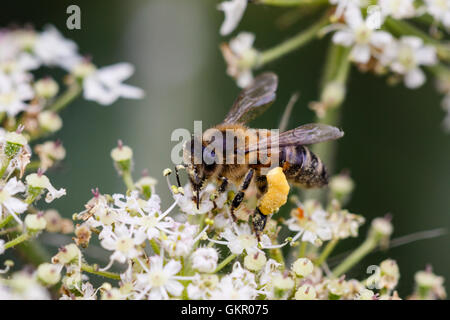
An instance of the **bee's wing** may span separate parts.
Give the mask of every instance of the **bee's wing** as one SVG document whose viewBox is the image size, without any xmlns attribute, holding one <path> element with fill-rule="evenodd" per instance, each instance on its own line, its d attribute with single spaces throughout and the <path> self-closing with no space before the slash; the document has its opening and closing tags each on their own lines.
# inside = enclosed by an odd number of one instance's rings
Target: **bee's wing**
<svg viewBox="0 0 450 320">
<path fill-rule="evenodd" d="M 312 123 L 310 124 L 306 124 L 291 130 L 279 134 L 278 147 L 282 147 L 294 145 L 308 145 L 341 138 L 345 133 L 338 128 L 324 124 L 316 123 Z M 250 152 L 258 150 L 265 150 L 269 148 L 271 144 L 271 139 L 269 136 L 268 138 L 260 139 L 258 145 L 249 146 L 247 152 Z"/>
<path fill-rule="evenodd" d="M 275 73 L 267 72 L 256 77 L 251 85 L 242 90 L 225 119 L 223 123 L 227 124 L 240 123 L 245 123 L 255 118 L 266 110 L 272 103 L 275 99 L 276 94 L 275 93 L 278 83 L 278 78 Z"/>
</svg>

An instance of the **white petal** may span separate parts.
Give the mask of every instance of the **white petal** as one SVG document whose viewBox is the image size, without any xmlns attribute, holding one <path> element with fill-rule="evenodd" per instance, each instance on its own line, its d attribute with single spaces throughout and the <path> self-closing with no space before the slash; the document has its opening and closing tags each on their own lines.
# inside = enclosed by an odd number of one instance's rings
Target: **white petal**
<svg viewBox="0 0 450 320">
<path fill-rule="evenodd" d="M 425 75 L 421 69 L 419 68 L 415 68 L 407 73 L 404 78 L 405 84 L 407 88 L 414 89 L 420 87 L 425 81 Z"/>
<path fill-rule="evenodd" d="M 174 275 L 178 273 L 181 269 L 181 263 L 175 260 L 170 260 L 164 267 L 164 273 L 165 273 L 169 275 Z"/>
<path fill-rule="evenodd" d="M 368 62 L 370 58 L 370 47 L 367 45 L 355 45 L 352 50 L 351 53 L 351 57 L 353 61 L 364 64 Z"/>
<path fill-rule="evenodd" d="M 237 26 L 242 18 L 246 8 L 247 4 L 247 0 L 230 0 L 232 1 L 223 2 L 219 4 L 218 9 L 224 11 L 225 19 L 220 29 L 220 35 L 227 35 L 231 33 Z"/>
<path fill-rule="evenodd" d="M 333 35 L 332 40 L 334 43 L 343 45 L 344 46 L 350 46 L 354 41 L 354 37 L 353 33 L 348 30 L 340 30 L 342 31 L 338 31 Z"/>
<path fill-rule="evenodd" d="M 112 83 L 119 83 L 128 78 L 134 73 L 134 67 L 132 64 L 123 62 L 124 63 L 119 63 L 109 66 L 103 67 L 96 72 L 101 81 L 109 84 Z"/>
<path fill-rule="evenodd" d="M 168 292 L 173 296 L 179 296 L 181 295 L 184 288 L 182 284 L 179 282 L 175 280 L 168 280 L 165 286 Z"/>
<path fill-rule="evenodd" d="M 372 45 L 378 48 L 381 48 L 386 46 L 390 44 L 393 40 L 393 38 L 391 34 L 387 32 L 383 31 L 375 31 L 377 32 L 373 32 L 371 37 L 370 41 Z"/>
<path fill-rule="evenodd" d="M 437 63 L 437 57 L 435 48 L 430 46 L 427 46 L 420 48 L 416 53 L 417 64 L 428 65 L 432 65 Z"/>
<path fill-rule="evenodd" d="M 362 16 L 361 11 L 358 7 L 352 5 L 347 8 L 347 9 L 345 13 L 345 17 L 347 25 L 349 25 L 352 29 L 356 29 L 358 27 L 362 24 L 363 24 L 363 20 Z"/>
</svg>

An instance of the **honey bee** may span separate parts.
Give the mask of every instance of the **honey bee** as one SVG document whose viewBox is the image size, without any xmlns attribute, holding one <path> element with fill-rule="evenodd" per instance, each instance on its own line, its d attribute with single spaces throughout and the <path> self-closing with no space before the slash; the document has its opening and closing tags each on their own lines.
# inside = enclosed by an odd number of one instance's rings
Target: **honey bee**
<svg viewBox="0 0 450 320">
<path fill-rule="evenodd" d="M 252 218 L 253 230 L 258 238 L 264 229 L 268 216 L 276 211 L 286 203 L 289 190 L 289 184 L 297 185 L 304 188 L 317 188 L 328 184 L 327 170 L 321 160 L 305 146 L 325 141 L 341 138 L 344 134 L 338 128 L 322 124 L 307 124 L 279 134 L 275 137 L 277 144 L 277 149 L 271 148 L 275 146 L 272 132 L 265 129 L 256 129 L 248 128 L 245 124 L 266 110 L 275 100 L 278 78 L 274 73 L 267 72 L 256 77 L 251 85 L 242 90 L 222 123 L 206 131 L 200 136 L 194 137 L 183 146 L 183 160 L 194 194 L 194 199 L 199 209 L 200 191 L 210 182 L 218 183 L 218 193 L 224 193 L 231 182 L 240 189 L 235 195 L 231 203 L 231 214 L 235 222 L 237 220 L 234 211 L 240 206 L 251 183 L 256 185 L 258 203 Z M 230 140 L 226 135 L 233 132 Z M 176 179 L 179 183 L 178 171 Z M 269 168 L 275 168 L 266 173 Z"/>
</svg>

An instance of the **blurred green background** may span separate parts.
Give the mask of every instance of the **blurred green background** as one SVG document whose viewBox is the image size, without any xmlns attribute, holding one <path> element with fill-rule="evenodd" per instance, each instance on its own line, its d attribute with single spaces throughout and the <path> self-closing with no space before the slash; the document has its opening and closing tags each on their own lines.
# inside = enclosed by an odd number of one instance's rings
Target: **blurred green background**
<svg viewBox="0 0 450 320">
<path fill-rule="evenodd" d="M 15 1 L 3 2 L 0 14 L 0 26 L 31 24 L 40 30 L 47 23 L 54 24 L 64 35 L 76 41 L 82 53 L 92 56 L 95 64 L 102 66 L 124 61 L 133 63 L 136 67 L 135 76 L 128 82 L 143 88 L 147 92 L 144 100 L 120 100 L 111 106 L 105 107 L 79 99 L 63 112 L 64 127 L 55 137 L 62 139 L 68 152 L 62 168 L 48 173 L 56 187 L 66 187 L 68 195 L 52 204 L 66 216 L 79 211 L 91 196 L 90 189 L 98 186 L 103 193 L 125 192 L 124 187 L 113 168 L 109 153 L 119 138 L 135 150 L 135 178 L 145 168 L 160 181 L 156 189 L 167 204 L 168 192 L 161 173 L 164 168 L 171 166 L 170 151 L 174 144 L 170 140 L 170 134 L 176 128 L 193 129 L 193 120 L 203 120 L 205 127 L 220 123 L 240 89 L 225 73 L 226 67 L 218 47 L 224 39 L 217 34 L 224 15 L 216 9 L 217 1 L 200 0 L 182 1 L 171 0 L 131 1 Z M 352 70 L 341 126 L 347 134 L 339 143 L 336 169 L 349 169 L 356 183 L 356 189 L 348 208 L 353 212 L 364 215 L 368 221 L 390 212 L 393 216 L 394 238 L 415 232 L 450 225 L 450 135 L 443 132 L 441 125 L 444 114 L 440 107 L 440 99 L 431 80 L 419 90 L 407 90 L 402 86 L 388 87 L 383 79 Z M 318 89 L 327 41 L 317 41 L 264 68 L 278 73 L 280 81 L 277 101 L 267 113 L 253 123 L 254 127 L 276 128 L 291 94 L 296 91 L 301 91 L 300 101 L 295 107 L 289 123 L 290 127 L 313 121 L 314 115 L 307 107 L 309 102 L 318 99 Z M 420 241 L 369 256 L 351 272 L 351 276 L 365 277 L 366 267 L 388 257 L 396 259 L 401 269 L 400 294 L 404 296 L 413 290 L 413 274 L 430 262 L 436 273 L 450 279 L 449 235 L 438 238 Z M 238 29 L 256 33 L 256 48 L 269 48 L 301 30 L 306 24 L 301 22 L 286 30 L 280 30 L 275 22 L 286 10 L 250 5 Z M 77 3 L 81 9 L 81 30 L 67 30 L 66 25 L 66 7 Z M 337 246 L 336 253 L 343 252 L 363 242 L 361 238 L 347 240 Z M 44 236 L 42 240 L 51 245 L 56 241 Z M 360 230 L 364 237 L 367 225 Z M 52 254 L 57 248 L 51 246 Z"/>
</svg>

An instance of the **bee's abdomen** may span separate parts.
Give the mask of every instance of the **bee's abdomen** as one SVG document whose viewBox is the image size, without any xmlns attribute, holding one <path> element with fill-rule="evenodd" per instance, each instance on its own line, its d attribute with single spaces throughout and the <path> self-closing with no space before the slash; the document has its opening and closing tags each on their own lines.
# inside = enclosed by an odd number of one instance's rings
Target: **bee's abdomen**
<svg viewBox="0 0 450 320">
<path fill-rule="evenodd" d="M 307 188 L 311 188 L 322 187 L 328 183 L 328 178 L 326 169 L 321 160 L 306 147 L 299 145 L 295 146 L 289 146 L 281 148 L 280 153 L 280 166 L 282 167 L 287 179 L 291 182 L 295 183 Z"/>
</svg>

